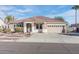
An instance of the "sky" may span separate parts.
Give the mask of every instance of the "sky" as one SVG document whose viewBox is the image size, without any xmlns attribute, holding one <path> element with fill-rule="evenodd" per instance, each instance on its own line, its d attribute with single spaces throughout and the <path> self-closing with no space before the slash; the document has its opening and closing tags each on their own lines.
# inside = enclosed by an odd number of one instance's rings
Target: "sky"
<svg viewBox="0 0 79 59">
<path fill-rule="evenodd" d="M 44 16 L 48 17 L 53 18 L 58 16 L 59 18 L 59 16 L 65 18 L 63 19 L 69 23 L 69 24 L 76 23 L 74 22 L 75 16 L 74 17 L 75 13 L 74 15 L 75 11 L 76 10 L 71 9 L 73 5 L 0 5 L 0 18 L 4 19 L 7 15 L 9 15 L 13 16 L 17 19 L 29 18 L 35 16 Z M 77 15 L 79 16 L 79 10 L 78 9 L 78 14 Z M 79 24 L 79 17 L 78 18 L 77 22 L 78 21 Z"/>
</svg>

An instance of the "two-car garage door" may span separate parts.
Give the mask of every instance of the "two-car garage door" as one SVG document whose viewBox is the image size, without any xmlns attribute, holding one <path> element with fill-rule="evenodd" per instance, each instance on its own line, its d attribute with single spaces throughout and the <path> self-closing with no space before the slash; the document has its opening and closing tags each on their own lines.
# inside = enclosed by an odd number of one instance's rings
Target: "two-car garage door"
<svg viewBox="0 0 79 59">
<path fill-rule="evenodd" d="M 64 26 L 62 25 L 47 25 L 47 32 L 59 33 L 63 33 L 62 32 L 64 28 Z"/>
</svg>

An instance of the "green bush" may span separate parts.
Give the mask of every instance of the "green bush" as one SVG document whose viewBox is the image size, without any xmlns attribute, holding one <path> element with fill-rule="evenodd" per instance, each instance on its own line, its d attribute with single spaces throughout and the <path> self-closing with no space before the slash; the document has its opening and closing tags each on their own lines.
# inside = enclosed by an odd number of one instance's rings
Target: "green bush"
<svg viewBox="0 0 79 59">
<path fill-rule="evenodd" d="M 16 27 L 15 30 L 15 32 L 23 32 L 23 27 Z"/>
</svg>

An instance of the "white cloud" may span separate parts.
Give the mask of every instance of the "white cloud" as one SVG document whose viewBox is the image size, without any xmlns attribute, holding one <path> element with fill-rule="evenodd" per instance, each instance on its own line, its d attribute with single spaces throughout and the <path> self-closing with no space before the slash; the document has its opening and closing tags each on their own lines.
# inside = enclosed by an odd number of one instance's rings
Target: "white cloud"
<svg viewBox="0 0 79 59">
<path fill-rule="evenodd" d="M 27 13 L 31 13 L 32 11 L 32 9 L 26 9 L 24 10 L 20 9 L 15 11 L 17 12 L 15 13 L 22 13 L 20 14 Z"/>
<path fill-rule="evenodd" d="M 12 6 L 7 6 L 3 5 L 1 6 L 0 7 L 0 17 L 3 18 L 7 15 L 8 15 L 10 10 L 14 9 L 14 7 Z"/>
<path fill-rule="evenodd" d="M 60 14 L 52 15 L 54 14 L 45 15 L 52 18 L 57 16 L 61 16 L 62 17 L 68 22 L 71 24 L 71 23 L 75 23 L 75 11 L 74 10 L 70 10 L 68 11 Z M 78 22 L 79 24 L 79 17 L 76 18 L 78 19 L 77 20 Z M 77 15 L 79 16 L 79 11 L 79 9 Z"/>
<path fill-rule="evenodd" d="M 58 9 L 65 8 L 67 7 L 67 5 L 61 5 L 57 7 L 60 8 Z"/>
</svg>

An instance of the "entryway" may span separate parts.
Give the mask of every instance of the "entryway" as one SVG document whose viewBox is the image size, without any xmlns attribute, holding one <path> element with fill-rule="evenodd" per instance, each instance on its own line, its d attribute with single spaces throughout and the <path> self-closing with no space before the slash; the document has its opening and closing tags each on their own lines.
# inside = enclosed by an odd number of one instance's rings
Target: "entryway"
<svg viewBox="0 0 79 59">
<path fill-rule="evenodd" d="M 43 24 L 39 23 L 40 24 L 36 24 L 36 28 L 40 34 L 41 33 L 43 32 Z"/>
<path fill-rule="evenodd" d="M 28 32 L 32 32 L 32 24 L 31 23 L 27 23 L 26 26 L 27 29 L 25 30 Z"/>
</svg>

